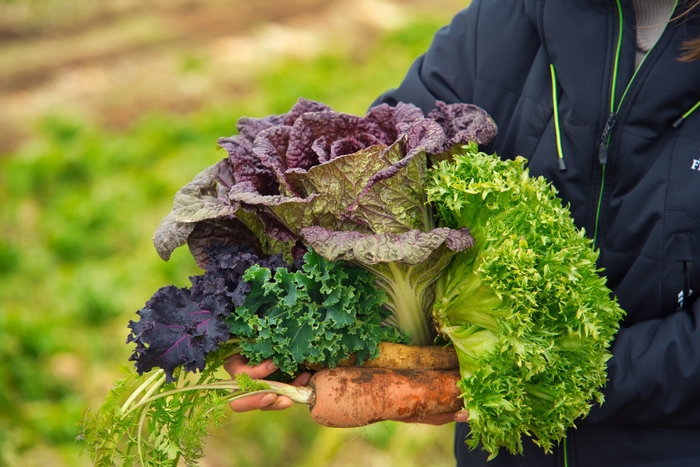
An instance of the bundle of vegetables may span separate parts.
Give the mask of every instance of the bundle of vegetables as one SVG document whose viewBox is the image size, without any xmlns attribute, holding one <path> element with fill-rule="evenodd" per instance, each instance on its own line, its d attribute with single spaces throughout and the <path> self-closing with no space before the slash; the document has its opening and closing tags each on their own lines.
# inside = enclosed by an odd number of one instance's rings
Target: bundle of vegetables
<svg viewBox="0 0 700 467">
<path fill-rule="evenodd" d="M 240 352 L 257 362 L 270 357 L 285 373 L 294 374 L 306 362 L 333 366 L 352 355 L 360 361 L 379 355 L 378 343 L 403 339 L 394 327 L 380 325 L 389 312 L 381 305 L 387 300 L 366 271 L 328 262 L 310 250 L 294 265 L 286 265 L 279 254 L 263 260 L 243 246 L 221 246 L 214 252 L 212 248 L 206 274 L 191 278 L 191 288 L 162 287 L 138 313 L 141 320 L 128 324 L 131 331 L 128 340 L 137 343 L 132 358 L 141 377 L 132 376 L 116 384 L 105 403 L 96 414 L 85 421 L 84 432 L 96 465 L 113 465 L 115 458 L 120 458 L 128 465 L 138 458 L 139 465 L 176 465 L 181 453 L 189 463 L 201 456 L 203 439 L 210 424 L 217 424 L 224 418 L 223 403 L 249 391 L 271 389 L 268 384 L 244 383 L 241 391 L 238 382 L 221 380 L 217 373 L 229 356 Z M 196 370 L 202 372 L 194 381 L 185 374 Z M 301 402 L 296 391 L 285 385 L 278 385 L 291 393 Z"/>
<path fill-rule="evenodd" d="M 361 363 L 368 358 L 378 356 L 378 342 L 398 342 L 404 339 L 396 328 L 381 325 L 389 312 L 381 306 L 386 302 L 385 294 L 374 286 L 371 276 L 365 271 L 326 261 L 311 250 L 292 266 L 286 265 L 279 254 L 266 259 L 259 258 L 244 246 L 223 246 L 212 252 L 205 275 L 191 277 L 192 288 L 162 287 L 139 313 L 140 321 L 128 324 L 131 331 L 127 341 L 137 343 L 132 357 L 140 374 L 159 367 L 164 370 L 167 382 L 174 382 L 174 371 L 181 366 L 187 371 L 204 370 L 207 354 L 217 349 L 221 343 L 234 344 L 238 350 L 256 364 L 269 357 L 282 371 L 291 375 L 298 372 L 300 365 L 320 363 L 333 366 L 352 355 Z"/>
<path fill-rule="evenodd" d="M 444 159 L 470 140 L 484 144 L 495 135 L 496 127 L 484 111 L 468 104 L 440 105 L 425 118 L 418 107 L 401 103 L 395 108 L 383 105 L 371 109 L 364 118 L 336 112 L 321 104 L 302 99 L 285 115 L 260 119 L 242 118 L 238 124 L 239 135 L 218 141 L 230 156 L 203 172 L 176 194 L 173 210 L 157 229 L 154 241 L 161 258 L 168 259 L 174 248 L 187 242 L 195 258 L 202 266 L 208 262 L 203 248 L 218 240 L 231 245 L 245 241 L 263 255 L 281 252 L 290 257 L 310 244 L 329 260 L 343 259 L 372 272 L 388 294 L 389 322 L 408 335 L 413 344 L 430 344 L 436 334 L 428 318 L 433 297 L 432 285 L 454 254 L 471 246 L 472 238 L 468 229 L 435 228 L 432 212 L 425 197 L 427 158 Z"/>
<path fill-rule="evenodd" d="M 474 244 L 468 228 L 436 227 L 425 193 L 428 156 L 444 160 L 470 140 L 485 144 L 497 131 L 487 114 L 473 105 L 441 105 L 427 117 L 412 105 L 378 106 L 363 118 L 335 112 L 321 104 L 301 99 L 286 115 L 239 120 L 237 136 L 219 140 L 230 156 L 199 174 L 176 194 L 172 212 L 163 220 L 154 237 L 155 248 L 166 261 L 174 249 L 186 242 L 198 264 L 208 272 L 192 279 L 192 288 L 163 287 L 138 313 L 141 320 L 131 323 L 128 341 L 137 343 L 132 357 L 141 376 L 132 375 L 116 384 L 102 408 L 85 420 L 83 434 L 97 465 L 111 465 L 117 457 L 127 464 L 175 465 L 181 455 L 192 464 L 200 455 L 207 426 L 222 418 L 221 403 L 255 392 L 277 392 L 312 405 L 316 420 L 330 426 L 357 426 L 382 419 L 408 417 L 431 411 L 442 413 L 456 410 L 459 403 L 454 373 L 426 375 L 425 382 L 445 381 L 445 391 L 432 389 L 387 411 L 382 397 L 367 412 L 327 415 L 330 408 L 339 406 L 316 391 L 314 395 L 279 383 L 221 380 L 216 374 L 228 356 L 239 352 L 256 364 L 268 357 L 291 378 L 313 363 L 331 368 L 352 355 L 358 364 L 379 354 L 379 342 L 407 340 L 413 344 L 431 344 L 436 334 L 430 315 L 436 281 L 453 256 Z M 351 379 L 363 381 L 361 393 L 378 395 L 392 382 L 416 389 L 409 375 L 378 369 L 382 377 L 366 374 Z M 334 378 L 347 382 L 349 377 L 324 371 L 314 376 L 311 385 Z M 358 410 L 356 401 L 342 410 Z M 198 378 L 186 373 L 200 371 Z"/>
<path fill-rule="evenodd" d="M 84 434 L 97 465 L 111 466 L 117 457 L 129 465 L 175 465 L 181 455 L 191 464 L 200 456 L 207 427 L 223 418 L 222 403 L 255 393 L 273 392 L 310 405 L 313 419 L 327 426 L 353 426 L 428 413 L 449 413 L 464 403 L 470 414 L 471 446 L 481 443 L 495 457 L 500 447 L 522 453 L 522 436 L 531 436 L 547 452 L 601 395 L 609 344 L 622 314 L 596 270 L 596 253 L 545 180 L 529 178 L 522 159 L 507 161 L 478 153 L 477 147 L 495 136 L 496 126 L 482 110 L 467 104 L 439 105 L 427 116 L 409 104 L 375 107 L 364 118 L 335 112 L 322 104 L 301 99 L 286 115 L 239 120 L 237 136 L 219 139 L 229 157 L 202 172 L 176 194 L 172 212 L 164 219 L 153 238 L 157 251 L 166 261 L 174 249 L 186 243 L 205 275 L 193 278 L 190 289 L 166 287 L 157 292 L 130 326 L 137 372 L 115 385 L 103 407 L 85 421 Z M 307 368 L 321 368 L 306 389 L 271 381 L 223 380 L 217 375 L 225 359 L 238 352 L 255 364 L 269 358 L 291 379 Z M 390 355 L 386 343 L 405 340 L 422 356 L 418 364 Z M 447 362 L 433 363 L 431 344 L 450 341 Z M 381 360 L 426 370 L 418 382 L 414 371 L 385 369 Z M 367 362 L 376 368 L 339 369 L 336 365 Z M 390 386 L 412 391 L 413 396 L 391 396 Z"/>
<path fill-rule="evenodd" d="M 443 223 L 453 228 L 469 226 L 475 238 L 475 247 L 457 255 L 438 281 L 436 301 L 433 312 L 440 333 L 450 338 L 458 354 L 462 378 L 459 384 L 470 417 L 471 447 L 481 444 L 494 457 L 502 445 L 514 453 L 522 453 L 522 436 L 533 436 L 536 443 L 548 452 L 574 422 L 588 413 L 591 400 L 604 401 L 599 389 L 606 382 L 606 361 L 610 356 L 607 350 L 623 315 L 596 269 L 597 252 L 592 249 L 592 242 L 574 225 L 568 210 L 556 196 L 556 190 L 542 178 L 529 178 L 523 158 L 506 161 L 478 152 L 476 145 L 472 144 L 450 163 L 440 163 L 432 172 L 427 192 Z"/>
</svg>

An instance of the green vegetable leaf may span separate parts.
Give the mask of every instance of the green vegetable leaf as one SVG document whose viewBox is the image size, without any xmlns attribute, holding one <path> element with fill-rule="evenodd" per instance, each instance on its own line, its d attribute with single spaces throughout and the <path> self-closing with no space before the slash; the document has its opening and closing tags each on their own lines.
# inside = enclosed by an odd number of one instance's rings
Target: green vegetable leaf
<svg viewBox="0 0 700 467">
<path fill-rule="evenodd" d="M 387 296 L 374 286 L 374 279 L 368 272 L 345 266 L 342 262 L 329 262 L 311 249 L 304 257 L 302 269 L 295 272 L 280 267 L 273 275 L 268 268 L 253 266 L 246 271 L 243 277 L 250 287 L 245 301 L 227 319 L 233 336 L 238 339 L 242 354 L 255 364 L 269 357 L 285 374 L 294 375 L 303 363 L 318 363 L 332 367 L 355 352 L 362 360 L 378 356 L 378 344 L 382 341 L 400 341 L 404 339 L 394 328 L 382 325 L 389 312 L 383 307 Z"/>
<path fill-rule="evenodd" d="M 388 298 L 387 306 L 391 311 L 391 316 L 386 320 L 408 335 L 414 344 L 428 345 L 433 339 L 427 316 L 432 305 L 434 296 L 433 284 L 456 253 L 470 248 L 474 243 L 468 229 L 437 228 L 427 232 L 413 230 L 397 235 L 385 233 L 372 235 L 351 231 L 331 231 L 318 227 L 310 227 L 300 231 L 304 240 L 326 258 L 332 261 L 344 260 L 368 270 L 375 276 L 377 283 L 387 292 Z"/>
<path fill-rule="evenodd" d="M 165 383 L 166 377 L 162 368 L 139 376 L 133 373 L 115 383 L 104 404 L 96 412 L 86 411 L 80 436 L 85 442 L 86 449 L 97 467 L 111 467 L 115 465 L 151 467 L 173 467 L 181 457 L 190 465 L 194 465 L 202 457 L 204 444 L 210 426 L 222 426 L 226 413 L 226 402 L 231 396 L 230 392 L 217 384 L 221 382 L 216 373 L 232 350 L 231 346 L 226 346 L 208 355 L 207 367 L 195 380 L 189 379 L 182 369 L 176 369 L 176 382 Z M 196 390 L 208 386 L 207 390 Z"/>
<path fill-rule="evenodd" d="M 476 145 L 469 145 L 464 155 L 456 156 L 453 162 L 441 162 L 431 173 L 427 192 L 444 225 L 454 228 L 469 227 L 476 241 L 472 250 L 457 254 L 437 283 L 433 316 L 442 334 L 450 338 L 457 351 L 463 378 L 460 384 L 470 418 L 472 448 L 480 443 L 494 458 L 501 446 L 514 453 L 522 453 L 522 436 L 529 436 L 547 452 L 566 435 L 566 430 L 589 411 L 592 400 L 603 400 L 599 389 L 605 384 L 608 349 L 623 314 L 596 268 L 597 252 L 593 250 L 591 241 L 575 226 L 568 210 L 557 197 L 555 189 L 543 179 L 529 177 L 523 158 L 507 161 L 478 152 Z"/>
</svg>

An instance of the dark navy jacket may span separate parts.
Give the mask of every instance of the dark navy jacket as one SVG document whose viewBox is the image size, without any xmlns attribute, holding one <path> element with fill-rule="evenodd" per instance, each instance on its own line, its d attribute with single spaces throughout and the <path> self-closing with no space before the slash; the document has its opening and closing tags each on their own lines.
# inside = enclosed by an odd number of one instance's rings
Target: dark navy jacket
<svg viewBox="0 0 700 467">
<path fill-rule="evenodd" d="M 700 100 L 700 61 L 685 63 L 678 61 L 682 40 L 700 36 L 698 17 L 671 23 L 635 73 L 634 13 L 631 1 L 621 0 L 619 16 L 617 0 L 474 0 L 469 8 L 457 15 L 450 26 L 438 32 L 428 52 L 414 63 L 400 87 L 381 96 L 377 102 L 413 102 L 428 112 L 437 100 L 474 103 L 488 111 L 499 126 L 499 134 L 487 149 L 509 159 L 519 154 L 529 159 L 530 172 L 552 181 L 571 210 L 577 224 L 595 239 L 608 283 L 628 314 L 612 348 L 605 404 L 595 408 L 568 433 L 566 464 L 571 467 L 700 467 L 700 300 L 694 300 L 700 293 L 700 109 L 689 113 Z M 562 446 L 547 457 L 529 441 L 522 457 L 502 452 L 488 466 L 565 466 Z M 458 427 L 456 449 L 459 466 L 486 466 L 484 453 L 467 451 L 463 443 L 467 425 Z M 567 169 L 560 171 L 554 113 L 559 119 L 561 150 Z M 613 127 L 604 136 L 606 122 Z"/>
</svg>

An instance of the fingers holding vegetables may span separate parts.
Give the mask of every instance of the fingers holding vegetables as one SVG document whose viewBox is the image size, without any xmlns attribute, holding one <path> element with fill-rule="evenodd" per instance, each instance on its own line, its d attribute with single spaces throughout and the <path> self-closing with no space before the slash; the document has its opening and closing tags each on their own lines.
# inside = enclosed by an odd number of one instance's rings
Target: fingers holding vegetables
<svg viewBox="0 0 700 467">
<path fill-rule="evenodd" d="M 311 419 L 324 426 L 342 428 L 363 426 L 381 421 L 390 420 L 439 425 L 454 421 L 457 413 L 464 419 L 460 390 L 457 386 L 460 376 L 459 371 L 419 370 L 407 370 L 352 367 L 339 367 L 320 371 L 311 376 L 306 372 L 295 379 L 294 386 L 308 386 L 297 389 L 290 385 L 269 381 L 257 380 L 267 386 L 268 392 L 252 395 L 234 400 L 230 405 L 234 411 L 241 412 L 258 409 L 286 409 L 293 401 L 309 405 Z M 252 367 L 248 367 L 243 357 L 230 358 L 225 365 L 226 369 L 234 375 L 262 376 L 273 372 L 268 362 Z"/>
<path fill-rule="evenodd" d="M 290 407 L 293 403 L 289 397 L 272 393 L 253 395 L 232 401 L 229 405 L 234 412 L 245 412 L 255 410 L 282 410 Z M 244 373 L 254 379 L 259 379 L 266 378 L 278 369 L 269 359 L 264 361 L 258 365 L 250 366 L 247 359 L 240 355 L 235 355 L 228 359 L 224 366 L 225 370 L 233 377 Z M 291 384 L 295 386 L 306 386 L 309 382 L 311 375 L 310 373 L 301 373 Z"/>
<path fill-rule="evenodd" d="M 455 421 L 466 421 L 466 411 L 459 411 L 461 404 L 456 383 L 460 377 L 457 371 L 437 371 L 423 367 L 453 368 L 457 366 L 453 361 L 456 357 L 453 350 L 436 347 L 436 352 L 426 347 L 418 347 L 382 343 L 382 358 L 369 368 L 347 367 L 322 370 L 315 374 L 303 373 L 294 380 L 293 386 L 309 386 L 313 391 L 313 396 L 309 401 L 312 419 L 325 426 L 340 427 L 361 426 L 383 420 L 394 420 L 435 425 L 441 425 Z M 292 399 L 282 394 L 267 393 L 253 395 L 231 401 L 230 406 L 234 412 L 244 412 L 254 410 L 282 410 L 292 405 Z M 223 366 L 233 378 L 244 373 L 254 379 L 264 379 L 278 369 L 269 359 L 258 365 L 250 366 L 247 359 L 240 355 L 233 355 Z M 389 362 L 402 368 L 375 368 L 383 363 Z M 419 350 L 425 351 L 421 358 Z"/>
<path fill-rule="evenodd" d="M 244 373 L 254 379 L 260 379 L 265 378 L 276 371 L 278 369 L 270 359 L 266 359 L 258 365 L 248 365 L 249 360 L 241 355 L 237 354 L 229 358 L 224 365 L 224 369 L 232 376 Z"/>
</svg>

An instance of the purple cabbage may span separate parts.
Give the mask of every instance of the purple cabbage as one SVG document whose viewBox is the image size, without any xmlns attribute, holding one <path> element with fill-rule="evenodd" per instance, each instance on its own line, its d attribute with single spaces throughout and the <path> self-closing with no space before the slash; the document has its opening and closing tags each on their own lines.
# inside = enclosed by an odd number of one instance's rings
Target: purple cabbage
<svg viewBox="0 0 700 467">
<path fill-rule="evenodd" d="M 162 221 L 154 237 L 155 246 L 162 258 L 167 260 L 176 247 L 187 242 L 199 264 L 206 266 L 207 257 L 201 252 L 215 241 L 224 241 L 230 244 L 247 243 L 263 256 L 281 252 L 289 258 L 293 250 L 302 251 L 299 233 L 302 228 L 316 225 L 333 230 L 357 230 L 369 233 L 385 233 L 382 229 L 376 230 L 367 219 L 366 198 L 374 185 L 391 179 L 408 166 L 415 157 L 445 159 L 471 140 L 483 145 L 496 135 L 496 126 L 486 112 L 474 105 L 437 103 L 435 109 L 425 117 L 420 109 L 410 104 L 399 103 L 395 108 L 384 104 L 373 108 L 363 117 L 337 112 L 318 102 L 300 99 L 287 114 L 262 118 L 241 118 L 237 125 L 238 135 L 219 139 L 219 145 L 227 151 L 228 157 L 200 174 L 176 194 L 172 212 Z M 337 186 L 340 160 L 360 152 L 365 156 L 352 159 L 354 175 L 342 187 Z M 314 218 L 307 219 L 310 223 L 298 224 L 298 215 L 280 215 L 280 211 L 306 209 L 310 205 L 328 221 L 317 223 Z M 406 227 L 428 229 L 430 225 L 423 222 Z M 370 195 L 373 199 L 368 209 L 373 210 L 377 196 Z M 388 215 L 380 210 L 375 219 Z"/>
</svg>

